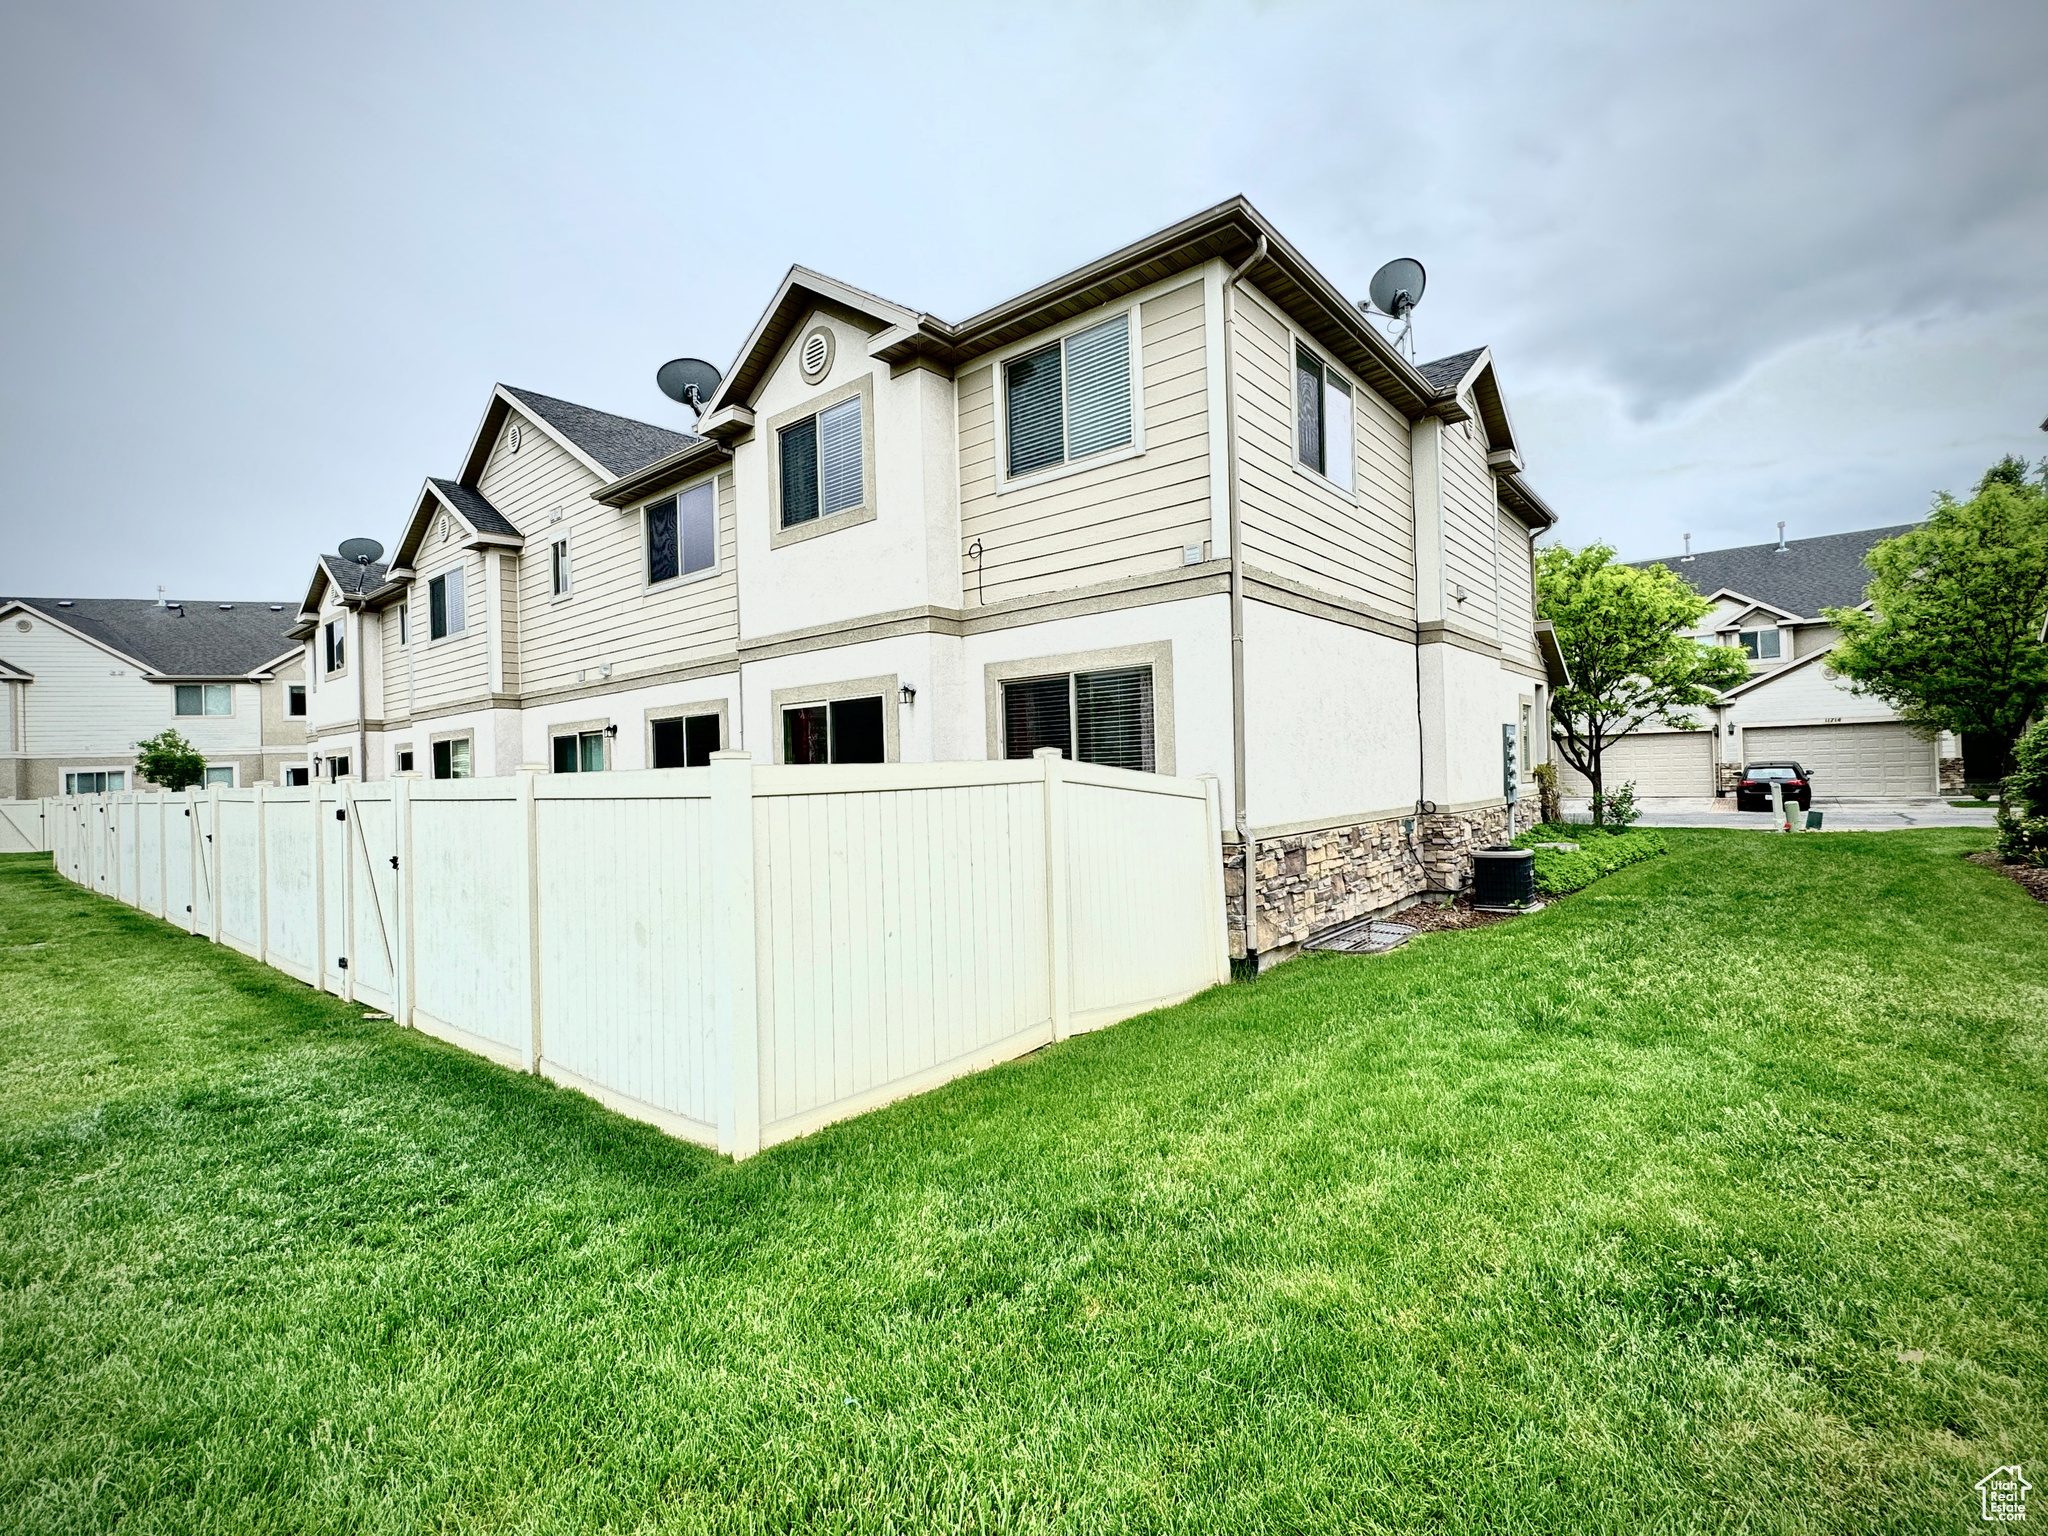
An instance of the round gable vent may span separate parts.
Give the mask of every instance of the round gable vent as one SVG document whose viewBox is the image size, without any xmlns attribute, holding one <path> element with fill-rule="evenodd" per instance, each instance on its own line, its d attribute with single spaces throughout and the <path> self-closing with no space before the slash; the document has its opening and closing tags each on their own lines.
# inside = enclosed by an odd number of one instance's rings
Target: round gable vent
<svg viewBox="0 0 2048 1536">
<path fill-rule="evenodd" d="M 508 426 L 506 437 L 509 451 L 515 455 L 520 451 L 522 444 L 522 427 L 517 421 Z"/>
<path fill-rule="evenodd" d="M 835 350 L 833 334 L 828 327 L 818 326 L 806 335 L 799 350 L 799 365 L 805 380 L 812 383 L 819 381 L 830 368 Z"/>
<path fill-rule="evenodd" d="M 19 632 L 24 633 L 32 632 L 33 627 L 32 622 L 24 618 L 17 620 L 16 627 Z"/>
</svg>

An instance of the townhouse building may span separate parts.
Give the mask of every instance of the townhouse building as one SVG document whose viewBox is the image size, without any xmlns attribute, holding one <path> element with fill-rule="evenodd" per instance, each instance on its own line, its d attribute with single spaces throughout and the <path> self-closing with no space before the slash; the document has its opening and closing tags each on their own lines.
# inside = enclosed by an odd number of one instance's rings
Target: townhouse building
<svg viewBox="0 0 2048 1536">
<path fill-rule="evenodd" d="M 1964 777 L 1963 744 L 1949 732 L 1931 740 L 1917 736 L 1882 698 L 1857 693 L 1828 667 L 1827 658 L 1841 636 L 1825 610 L 1867 608 L 1868 551 L 1918 525 L 1910 523 L 1885 527 L 1673 556 L 1637 564 L 1664 565 L 1713 605 L 1692 634 L 1701 643 L 1741 648 L 1750 675 L 1709 707 L 1692 713 L 1697 729 L 1684 732 L 1656 728 L 1626 737 L 1611 750 L 1603 767 L 1610 784 L 1632 779 L 1645 796 L 1703 797 L 1729 794 L 1745 763 L 1796 762 L 1813 773 L 1815 793 L 1825 799 L 1911 799 L 1961 791 Z M 1568 792 L 1590 793 L 1590 784 L 1567 765 L 1560 771 Z"/>
<path fill-rule="evenodd" d="M 113 792 L 136 788 L 136 743 L 173 727 L 205 756 L 208 782 L 237 786 L 271 779 L 304 756 L 303 687 L 301 646 L 287 634 L 296 614 L 289 603 L 12 597 L 0 601 L 0 798 L 34 799 L 62 794 Z"/>
<path fill-rule="evenodd" d="M 1092 763 L 1218 779 L 1237 952 L 1281 956 L 1317 930 L 1466 880 L 1471 849 L 1535 819 L 1528 772 L 1548 751 L 1544 717 L 1559 659 L 1534 613 L 1532 539 L 1556 520 L 1529 482 L 1488 350 L 1413 365 L 1246 201 L 1234 199 L 965 320 L 949 323 L 799 267 L 783 280 L 691 432 L 653 426 L 505 386 L 494 390 L 457 476 L 426 482 L 385 563 L 320 560 L 296 619 L 311 685 L 307 771 L 375 777 L 406 771 L 448 777 L 696 765 L 723 747 L 790 764 L 1016 758 L 1048 746 Z"/>
</svg>

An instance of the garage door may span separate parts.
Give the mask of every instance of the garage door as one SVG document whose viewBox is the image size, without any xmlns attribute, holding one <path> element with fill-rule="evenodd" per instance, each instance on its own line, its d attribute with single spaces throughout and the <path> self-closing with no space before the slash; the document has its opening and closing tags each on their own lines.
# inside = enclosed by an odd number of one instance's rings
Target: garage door
<svg viewBox="0 0 2048 1536">
<path fill-rule="evenodd" d="M 1681 733 L 1633 734 L 1610 746 L 1603 755 L 1603 777 L 1610 791 L 1629 781 L 1634 781 L 1638 796 L 1711 797 L 1715 793 L 1712 731 Z M 1559 756 L 1561 791 L 1568 795 L 1590 796 L 1591 785 Z"/>
<path fill-rule="evenodd" d="M 1747 762 L 1796 761 L 1813 773 L 1816 798 L 1823 800 L 1845 798 L 1926 797 L 1936 793 L 1935 744 L 1915 738 L 1904 725 L 1893 723 L 1799 727 L 1748 728 L 1742 735 Z"/>
</svg>

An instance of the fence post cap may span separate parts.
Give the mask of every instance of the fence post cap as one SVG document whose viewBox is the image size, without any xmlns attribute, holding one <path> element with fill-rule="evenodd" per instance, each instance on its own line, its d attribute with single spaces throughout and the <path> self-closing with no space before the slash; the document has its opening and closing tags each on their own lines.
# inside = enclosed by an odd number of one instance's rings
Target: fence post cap
<svg viewBox="0 0 2048 1536">
<path fill-rule="evenodd" d="M 722 761 L 751 762 L 751 754 L 745 751 L 731 750 L 716 751 L 709 755 L 710 761 L 715 762 Z"/>
<path fill-rule="evenodd" d="M 1031 755 L 1035 758 L 1043 759 L 1048 757 L 1061 758 L 1065 755 L 1060 748 L 1047 746 L 1035 749 Z"/>
<path fill-rule="evenodd" d="M 523 775 L 536 775 L 549 773 L 553 771 L 549 765 L 534 763 L 522 763 L 517 766 L 515 773 Z"/>
</svg>

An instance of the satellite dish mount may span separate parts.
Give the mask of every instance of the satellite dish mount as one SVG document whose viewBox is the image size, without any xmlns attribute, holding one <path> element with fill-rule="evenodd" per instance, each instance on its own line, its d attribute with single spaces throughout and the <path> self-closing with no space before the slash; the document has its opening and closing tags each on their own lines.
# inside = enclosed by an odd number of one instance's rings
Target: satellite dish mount
<svg viewBox="0 0 2048 1536">
<path fill-rule="evenodd" d="M 668 361 L 657 372 L 657 385 L 667 397 L 689 407 L 699 420 L 721 381 L 721 375 L 718 369 L 703 360 L 685 357 Z"/>
<path fill-rule="evenodd" d="M 1413 361 L 1412 312 L 1422 298 L 1426 282 L 1426 272 L 1421 263 L 1411 258 L 1397 258 L 1381 266 L 1371 280 L 1368 299 L 1360 302 L 1359 308 L 1367 314 L 1396 322 L 1400 328 L 1392 338 L 1397 348 Z"/>
</svg>

